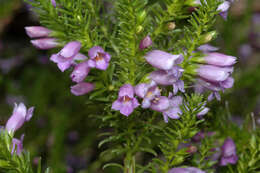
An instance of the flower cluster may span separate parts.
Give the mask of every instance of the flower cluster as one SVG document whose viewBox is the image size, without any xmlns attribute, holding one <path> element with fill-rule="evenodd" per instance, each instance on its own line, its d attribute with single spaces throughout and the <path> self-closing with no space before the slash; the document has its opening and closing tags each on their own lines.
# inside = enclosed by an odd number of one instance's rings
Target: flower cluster
<svg viewBox="0 0 260 173">
<path fill-rule="evenodd" d="M 87 77 L 89 73 L 91 68 L 95 68 L 101 70 L 105 70 L 108 68 L 111 57 L 109 53 L 105 52 L 104 49 L 99 46 L 95 46 L 91 48 L 88 52 L 89 60 L 85 55 L 80 53 L 81 43 L 77 41 L 71 41 L 64 46 L 58 53 L 51 56 L 50 60 L 57 64 L 58 68 L 63 72 L 71 67 L 74 67 L 74 69 L 70 76 L 73 82 L 76 82 L 77 84 L 71 87 L 71 93 L 77 96 L 83 95 L 88 93 L 94 89 L 94 84 L 86 82 L 84 82 L 85 78 Z M 33 26 L 31 27 L 25 27 L 27 33 L 31 38 L 40 37 L 48 37 L 51 32 L 49 29 L 39 26 Z M 51 46 L 56 40 L 52 38 L 44 38 L 37 40 L 31 40 L 32 44 L 38 48 L 43 49 L 48 49 L 53 48 L 57 46 L 56 43 L 55 46 Z"/>
<path fill-rule="evenodd" d="M 35 107 L 31 107 L 27 110 L 26 106 L 22 103 L 18 104 L 20 105 L 15 104 L 15 106 L 13 112 L 11 116 L 7 122 L 5 126 L 5 128 L 8 132 L 8 133 L 12 135 L 20 128 L 21 128 L 24 123 L 25 122 L 30 120 L 33 114 L 34 108 Z M 15 153 L 18 155 L 20 155 L 23 149 L 23 143 L 24 135 L 22 135 L 20 139 L 14 138 L 13 137 L 12 144 L 13 144 L 11 153 L 13 154 Z"/>
<path fill-rule="evenodd" d="M 208 52 L 207 51 L 206 56 L 202 57 L 199 61 L 202 65 L 199 65 L 199 67 L 196 71 L 199 78 L 198 79 L 198 83 L 199 87 L 202 87 L 202 89 L 207 89 L 213 92 L 209 95 L 208 99 L 209 101 L 216 97 L 218 101 L 219 99 L 220 101 L 220 96 L 218 92 L 220 91 L 224 91 L 225 89 L 230 88 L 233 86 L 234 80 L 231 76 L 231 75 L 233 71 L 233 66 L 236 62 L 236 57 L 230 56 L 215 52 Z"/>
<path fill-rule="evenodd" d="M 50 37 L 52 31 L 44 27 L 40 26 L 28 26 L 30 27 L 25 27 L 25 30 L 27 34 L 30 38 L 38 38 L 30 41 L 36 48 L 44 50 L 51 49 L 57 47 L 58 45 L 57 39 L 53 38 Z"/>
<path fill-rule="evenodd" d="M 164 117 L 165 122 L 168 122 L 168 117 L 174 119 L 178 119 L 182 113 L 180 106 L 182 103 L 182 96 L 174 96 L 179 90 L 184 93 L 184 82 L 180 78 L 182 75 L 183 69 L 177 65 L 183 61 L 183 57 L 180 55 L 173 55 L 169 53 L 159 50 L 153 50 L 148 53 L 145 57 L 146 61 L 151 65 L 158 69 L 149 75 L 150 83 L 141 83 L 135 86 L 128 84 L 123 85 L 119 91 L 119 96 L 117 100 L 112 104 L 112 109 L 119 110 L 122 114 L 127 116 L 131 114 L 136 107 L 140 106 L 136 98 L 134 98 L 134 94 L 142 99 L 141 108 L 145 109 L 149 108 L 155 111 L 162 112 Z M 168 86 L 173 86 L 173 93 L 170 93 L 168 97 L 161 95 L 161 91 L 157 85 Z M 147 37 L 142 40 L 140 44 L 140 50 L 148 47 L 153 43 L 148 35 Z"/>
</svg>

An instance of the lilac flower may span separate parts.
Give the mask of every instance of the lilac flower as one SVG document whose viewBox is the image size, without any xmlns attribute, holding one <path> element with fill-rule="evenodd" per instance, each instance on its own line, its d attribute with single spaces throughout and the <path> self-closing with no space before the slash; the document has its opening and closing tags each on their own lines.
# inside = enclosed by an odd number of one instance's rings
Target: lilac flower
<svg viewBox="0 0 260 173">
<path fill-rule="evenodd" d="M 142 39 L 139 45 L 139 49 L 143 50 L 144 49 L 148 48 L 149 47 L 153 44 L 152 40 L 150 36 L 146 36 L 143 40 Z"/>
<path fill-rule="evenodd" d="M 183 59 L 183 56 L 181 55 L 173 55 L 169 53 L 159 50 L 152 50 L 154 51 L 150 51 L 145 57 L 146 61 L 151 65 L 156 68 L 163 70 L 171 70 L 175 64 L 179 64 Z"/>
<path fill-rule="evenodd" d="M 153 110 L 161 112 L 166 111 L 164 110 L 168 109 L 170 102 L 169 104 L 169 100 L 167 97 L 163 96 L 160 95 L 160 90 L 154 83 L 148 84 L 142 83 L 135 86 L 135 91 L 136 95 L 143 99 L 142 104 L 142 108 L 150 108 Z"/>
<path fill-rule="evenodd" d="M 67 69 L 73 64 L 75 56 L 78 54 L 81 47 L 81 43 L 76 41 L 72 41 L 65 45 L 63 49 L 57 54 L 53 54 L 51 57 L 51 61 L 56 62 L 58 66 L 61 71 L 63 72 Z"/>
<path fill-rule="evenodd" d="M 180 108 L 181 103 L 182 105 L 183 100 L 181 96 L 175 96 L 175 98 L 171 92 L 168 97 L 169 101 L 169 105 L 168 109 L 163 112 L 164 120 L 167 124 L 168 122 L 168 117 L 172 119 L 179 119 L 181 114 L 182 114 L 182 110 Z"/>
<path fill-rule="evenodd" d="M 56 1 L 55 0 L 51 0 L 51 2 L 54 8 L 55 6 L 56 8 Z"/>
<path fill-rule="evenodd" d="M 48 37 L 51 32 L 52 31 L 47 28 L 40 26 L 28 26 L 30 27 L 25 27 L 25 30 L 27 34 L 30 38 L 37 38 L 44 37 Z"/>
<path fill-rule="evenodd" d="M 179 78 L 182 76 L 183 69 L 177 66 L 174 66 L 172 69 L 167 71 L 163 70 L 158 70 L 151 73 L 149 77 L 155 82 L 160 85 L 166 85 L 164 86 L 171 85 L 173 86 L 173 93 L 176 94 L 177 94 L 178 90 L 182 91 L 180 92 L 185 92 L 184 86 L 184 82 Z"/>
<path fill-rule="evenodd" d="M 78 96 L 86 94 L 92 91 L 93 89 L 94 91 L 94 85 L 91 83 L 84 82 L 80 82 L 73 86 L 71 86 L 71 93 L 75 95 L 76 96 Z"/>
<path fill-rule="evenodd" d="M 230 75 L 233 71 L 233 67 L 225 67 L 223 68 L 211 65 L 201 65 L 197 70 L 198 76 L 208 81 L 215 82 L 222 82 L 226 80 Z"/>
<path fill-rule="evenodd" d="M 14 138 L 12 140 L 12 146 L 13 144 L 11 154 L 13 155 L 15 152 L 18 156 L 19 155 L 22 153 L 23 149 L 23 144 L 24 134 L 23 134 L 20 139 L 21 140 Z"/>
<path fill-rule="evenodd" d="M 227 138 L 224 143 L 221 149 L 222 151 L 221 155 L 220 164 L 221 166 L 225 166 L 229 164 L 236 164 L 237 160 L 238 160 L 238 156 L 236 154 L 236 147 L 234 142 L 231 138 Z"/>
<path fill-rule="evenodd" d="M 119 111 L 120 111 L 120 113 L 126 116 L 129 116 L 134 110 L 136 108 L 139 106 L 138 100 L 135 98 L 134 97 L 134 88 L 133 86 L 129 84 L 124 84 L 120 89 L 118 95 L 118 99 L 112 103 L 112 109 Z"/>
<path fill-rule="evenodd" d="M 78 83 L 83 81 L 86 77 L 88 74 L 90 70 L 89 66 L 88 65 L 87 61 L 83 62 L 82 62 L 78 64 L 77 64 L 72 73 L 70 76 L 72 80 L 73 81 Z"/>
<path fill-rule="evenodd" d="M 197 168 L 193 167 L 189 167 L 185 168 L 175 168 L 171 169 L 168 173 L 205 173 L 205 172 Z"/>
<path fill-rule="evenodd" d="M 205 138 L 205 133 L 203 131 L 199 131 L 197 134 L 192 137 L 192 140 L 195 142 L 199 142 L 203 139 Z"/>
<path fill-rule="evenodd" d="M 228 11 L 230 7 L 231 3 L 228 1 L 224 1 L 223 3 L 218 6 L 217 11 L 220 11 L 219 15 L 225 20 L 227 19 Z"/>
<path fill-rule="evenodd" d="M 9 119 L 6 124 L 6 129 L 9 133 L 13 133 L 23 125 L 25 121 L 29 121 L 33 115 L 34 107 L 31 107 L 27 110 L 25 105 L 22 103 L 21 102 L 18 106 L 16 103 L 13 112 L 13 113 Z"/>
<path fill-rule="evenodd" d="M 198 50 L 206 53 L 209 52 L 213 52 L 219 50 L 219 48 L 212 46 L 208 44 L 203 44 L 205 45 L 202 45 L 197 48 Z"/>
<path fill-rule="evenodd" d="M 201 108 L 203 109 L 197 114 L 197 118 L 202 119 L 204 115 L 206 115 L 209 111 L 210 110 L 207 106 L 206 108 L 205 105 Z"/>
<path fill-rule="evenodd" d="M 88 64 L 90 68 L 96 68 L 102 70 L 106 70 L 108 68 L 109 62 L 111 58 L 110 54 L 104 51 L 103 48 L 102 48 L 98 46 L 96 46 L 92 47 L 89 51 L 88 54 L 90 58 L 90 60 L 88 60 Z"/>
<path fill-rule="evenodd" d="M 223 54 L 214 52 L 215 53 L 208 53 L 206 57 L 204 57 L 204 60 L 207 64 L 221 67 L 225 67 L 234 65 L 236 62 L 236 57 L 232 56 L 228 56 Z"/>
<path fill-rule="evenodd" d="M 34 46 L 39 49 L 45 50 L 54 48 L 58 46 L 58 43 L 56 39 L 54 38 L 40 38 L 42 39 L 31 40 L 31 42 L 33 45 Z"/>
<path fill-rule="evenodd" d="M 204 79 L 198 79 L 198 83 L 205 88 L 210 90 L 213 92 L 209 95 L 208 100 L 211 101 L 214 97 L 217 98 L 217 100 L 220 100 L 220 96 L 218 92 L 220 91 L 224 91 L 224 90 L 232 87 L 234 83 L 234 79 L 232 77 L 228 77 L 225 81 L 219 82 L 211 82 Z"/>
</svg>

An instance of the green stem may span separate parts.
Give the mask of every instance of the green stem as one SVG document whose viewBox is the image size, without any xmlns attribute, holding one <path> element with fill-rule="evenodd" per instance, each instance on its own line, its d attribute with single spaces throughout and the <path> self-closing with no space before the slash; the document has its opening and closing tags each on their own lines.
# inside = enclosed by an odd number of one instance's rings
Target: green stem
<svg viewBox="0 0 260 173">
<path fill-rule="evenodd" d="M 137 172 L 134 170 L 136 170 L 135 166 L 136 168 L 135 163 L 135 156 L 132 156 L 131 152 L 129 152 L 126 157 L 124 163 L 125 164 L 124 167 L 124 173 L 133 173 Z"/>
</svg>

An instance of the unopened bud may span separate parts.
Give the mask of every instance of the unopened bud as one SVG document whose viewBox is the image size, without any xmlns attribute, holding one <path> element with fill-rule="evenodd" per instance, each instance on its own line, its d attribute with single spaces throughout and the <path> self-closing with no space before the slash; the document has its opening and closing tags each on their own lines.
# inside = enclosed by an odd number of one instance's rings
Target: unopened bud
<svg viewBox="0 0 260 173">
<path fill-rule="evenodd" d="M 142 24 L 147 15 L 146 11 L 141 11 L 137 16 L 137 22 L 138 24 Z"/>
<path fill-rule="evenodd" d="M 167 25 L 168 30 L 174 30 L 176 26 L 177 25 L 173 22 L 169 22 Z"/>
<path fill-rule="evenodd" d="M 189 146 L 187 150 L 185 151 L 191 154 L 198 152 L 197 151 L 197 147 L 195 146 Z"/>
<path fill-rule="evenodd" d="M 201 44 L 203 44 L 207 43 L 211 41 L 217 36 L 217 32 L 216 31 L 212 31 L 210 32 L 209 32 L 203 35 L 200 41 Z"/>
<path fill-rule="evenodd" d="M 142 32 L 144 28 L 140 25 L 136 28 L 137 35 L 138 34 Z"/>
</svg>

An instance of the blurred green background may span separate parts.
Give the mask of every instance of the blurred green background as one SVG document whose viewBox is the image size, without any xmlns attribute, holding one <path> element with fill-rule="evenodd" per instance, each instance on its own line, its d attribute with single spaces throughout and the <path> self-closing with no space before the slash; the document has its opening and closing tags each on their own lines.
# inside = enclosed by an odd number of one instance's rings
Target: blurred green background
<svg viewBox="0 0 260 173">
<path fill-rule="evenodd" d="M 86 106 L 84 96 L 80 97 L 73 96 L 70 92 L 70 87 L 72 83 L 69 77 L 69 72 L 61 73 L 54 63 L 49 62 L 50 53 L 57 50 L 45 51 L 36 50 L 30 43 L 30 39 L 25 35 L 24 26 L 39 25 L 36 15 L 30 9 L 31 7 L 20 0 L 0 0 L 0 125 L 4 125 L 11 113 L 15 102 L 24 102 L 28 106 L 35 106 L 36 108 L 32 120 L 16 133 L 17 137 L 23 133 L 25 133 L 24 147 L 30 151 L 34 164 L 37 164 L 38 159 L 41 155 L 43 165 L 52 167 L 54 173 L 67 172 L 71 173 L 76 172 L 94 173 L 103 172 L 118 172 L 118 170 L 110 169 L 101 170 L 102 166 L 109 158 L 100 158 L 99 155 L 102 150 L 97 148 L 97 144 L 100 139 L 98 136 L 99 130 L 96 120 L 88 116 L 88 112 L 92 111 L 91 108 Z M 260 4 L 258 0 L 240 0 L 234 2 L 229 14 L 228 20 L 224 21 L 219 17 L 217 24 L 217 29 L 220 37 L 211 44 L 220 47 L 220 52 L 239 57 L 239 61 L 236 66 L 234 74 L 236 80 L 234 88 L 227 91 L 222 100 L 230 105 L 230 111 L 234 118 L 238 123 L 243 121 L 244 117 L 253 111 L 260 122 L 259 114 L 260 110 Z"/>
</svg>

